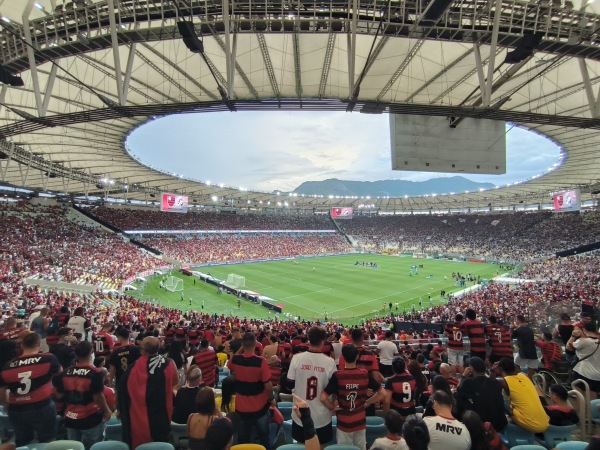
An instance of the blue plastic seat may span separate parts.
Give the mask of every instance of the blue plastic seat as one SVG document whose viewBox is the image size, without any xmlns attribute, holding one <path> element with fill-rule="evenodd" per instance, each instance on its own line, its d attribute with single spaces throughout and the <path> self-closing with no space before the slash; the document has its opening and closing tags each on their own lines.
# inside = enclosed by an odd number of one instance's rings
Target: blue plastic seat
<svg viewBox="0 0 600 450">
<path fill-rule="evenodd" d="M 287 444 L 291 444 L 293 443 L 292 432 L 292 420 L 288 420 L 283 422 L 282 426 L 285 438 L 286 445 Z"/>
<path fill-rule="evenodd" d="M 37 443 L 35 444 L 30 444 L 25 446 L 17 447 L 17 449 L 15 450 L 45 450 L 47 444 L 45 443 Z"/>
<path fill-rule="evenodd" d="M 535 434 L 528 431 L 511 422 L 508 424 L 503 433 L 500 433 L 500 436 L 504 443 L 510 448 L 520 445 L 533 445 L 535 442 Z"/>
<path fill-rule="evenodd" d="M 175 449 L 172 444 L 165 442 L 151 442 L 149 443 L 145 443 L 138 446 L 137 446 L 135 450 L 175 450 Z"/>
<path fill-rule="evenodd" d="M 367 447 L 370 447 L 374 441 L 378 438 L 386 436 L 387 430 L 385 424 L 383 423 L 375 425 L 369 425 L 367 422 L 366 431 L 366 437 Z M 383 418 L 377 417 L 378 418 L 383 420 Z"/>
<path fill-rule="evenodd" d="M 589 445 L 587 442 L 579 441 L 569 441 L 565 442 L 561 442 L 555 447 L 560 450 L 585 450 L 585 448 Z"/>
<path fill-rule="evenodd" d="M 176 448 L 180 448 L 187 449 L 188 445 L 187 432 L 187 424 L 179 424 L 171 421 L 171 429 L 172 443 Z"/>
<path fill-rule="evenodd" d="M 84 444 L 78 441 L 70 440 L 57 440 L 46 444 L 45 450 L 85 450 Z"/>
<path fill-rule="evenodd" d="M 282 406 L 278 405 L 277 407 L 278 409 L 281 413 L 284 419 L 284 421 L 293 419 L 292 418 L 293 408 L 290 404 L 290 406 Z"/>
<path fill-rule="evenodd" d="M 525 444 L 523 445 L 519 445 L 511 447 L 511 450 L 546 450 L 545 447 L 533 444 Z"/>
<path fill-rule="evenodd" d="M 380 425 L 385 423 L 384 418 L 377 416 L 367 416 L 366 418 L 366 422 L 367 426 L 372 425 Z"/>
<path fill-rule="evenodd" d="M 104 441 L 93 444 L 90 450 L 129 450 L 129 446 L 125 443 L 121 441 L 114 441 L 110 440 L 108 441 Z"/>
<path fill-rule="evenodd" d="M 105 440 L 111 440 L 118 441 L 122 440 L 122 423 L 118 422 L 119 423 L 111 424 L 107 424 L 105 432 Z"/>
<path fill-rule="evenodd" d="M 595 399 L 590 402 L 591 413 L 590 415 L 591 419 L 594 424 L 600 425 L 600 411 L 598 408 L 600 405 L 600 399 Z"/>
<path fill-rule="evenodd" d="M 332 444 L 334 445 L 329 445 L 323 450 L 360 450 L 360 448 L 356 446 L 344 444 Z"/>
<path fill-rule="evenodd" d="M 539 443 L 548 449 L 552 449 L 556 447 L 558 443 L 570 441 L 577 427 L 576 425 L 558 426 L 550 425 L 546 430 L 543 435 L 543 440 L 536 438 Z"/>
<path fill-rule="evenodd" d="M 305 450 L 305 445 L 303 444 L 286 444 L 281 446 L 280 446 L 276 449 L 279 450 Z"/>
<path fill-rule="evenodd" d="M 293 407 L 293 402 L 281 401 L 277 403 L 277 407 L 279 408 L 284 407 Z"/>
</svg>

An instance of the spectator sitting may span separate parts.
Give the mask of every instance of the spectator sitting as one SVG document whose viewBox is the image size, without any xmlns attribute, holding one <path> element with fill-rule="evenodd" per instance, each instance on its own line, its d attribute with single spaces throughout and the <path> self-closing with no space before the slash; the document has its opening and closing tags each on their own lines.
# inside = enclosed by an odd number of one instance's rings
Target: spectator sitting
<svg viewBox="0 0 600 450">
<path fill-rule="evenodd" d="M 544 406 L 544 409 L 549 417 L 550 425 L 561 426 L 573 425 L 579 423 L 580 420 L 576 411 L 568 402 L 568 391 L 564 386 L 556 384 L 550 385 L 550 398 L 553 404 L 549 406 Z"/>
<path fill-rule="evenodd" d="M 534 341 L 536 346 L 541 349 L 542 355 L 542 361 L 546 369 L 553 371 L 554 369 L 554 363 L 563 359 L 562 348 L 555 342 L 553 342 L 553 338 L 551 333 L 543 333 L 543 339 Z"/>
<path fill-rule="evenodd" d="M 432 397 L 434 393 L 438 391 L 442 391 L 448 394 L 449 398 L 453 399 L 452 391 L 448 383 L 447 379 L 440 375 L 435 376 L 431 385 L 431 396 L 428 400 L 425 406 L 424 410 L 423 417 L 435 416 L 435 411 L 433 407 Z"/>
<path fill-rule="evenodd" d="M 197 410 L 196 403 L 196 398 L 201 388 L 205 386 L 202 382 L 202 374 L 200 369 L 194 365 L 187 372 L 187 384 L 178 390 L 174 400 L 173 413 L 172 421 L 181 424 L 187 423 L 189 416 Z"/>
<path fill-rule="evenodd" d="M 403 437 L 410 450 L 427 450 L 430 442 L 430 437 L 428 428 L 423 419 L 415 415 L 408 417 L 402 428 Z"/>
<path fill-rule="evenodd" d="M 472 443 L 471 450 L 506 450 L 506 447 L 493 426 L 490 422 L 482 422 L 482 420 L 475 411 L 469 410 L 463 416 L 462 421 L 469 431 Z"/>
<path fill-rule="evenodd" d="M 372 445 L 372 448 L 377 448 L 383 450 L 408 450 L 409 448 L 405 441 L 402 438 L 402 432 L 403 420 L 401 414 L 394 410 L 387 411 L 385 418 L 385 423 L 387 431 L 387 436 L 376 439 Z"/>
<path fill-rule="evenodd" d="M 449 448 L 453 450 L 469 450 L 471 447 L 471 438 L 468 430 L 465 425 L 456 419 L 452 414 L 453 402 L 452 397 L 445 392 L 441 391 L 436 391 L 432 396 L 432 401 L 435 412 L 435 416 L 424 417 L 424 420 L 428 428 L 430 437 L 429 450 L 445 450 Z"/>
<path fill-rule="evenodd" d="M 216 402 L 217 406 L 223 413 L 227 414 L 235 412 L 235 401 L 236 397 L 235 392 L 235 379 L 233 375 L 230 375 L 222 380 L 221 387 L 221 396 L 216 398 Z"/>
<path fill-rule="evenodd" d="M 452 389 L 456 388 L 458 386 L 458 382 L 457 378 L 453 377 L 452 374 L 452 369 L 450 365 L 446 363 L 442 363 L 439 368 L 439 371 L 440 375 L 444 377 L 447 381 L 451 388 Z"/>
<path fill-rule="evenodd" d="M 472 357 L 469 362 L 469 366 L 463 371 L 463 377 L 455 395 L 460 417 L 470 410 L 477 412 L 483 422 L 490 422 L 496 430 L 501 431 L 507 426 L 507 419 L 503 409 L 504 402 L 502 394 L 502 387 L 498 380 L 486 377 L 486 366 L 484 361 L 480 358 L 476 357 Z"/>
<path fill-rule="evenodd" d="M 216 405 L 214 393 L 213 389 L 209 387 L 202 387 L 199 391 L 196 397 L 196 413 L 191 414 L 187 420 L 188 450 L 203 450 L 208 442 L 207 432 L 214 420 L 220 416 L 220 412 Z"/>
</svg>

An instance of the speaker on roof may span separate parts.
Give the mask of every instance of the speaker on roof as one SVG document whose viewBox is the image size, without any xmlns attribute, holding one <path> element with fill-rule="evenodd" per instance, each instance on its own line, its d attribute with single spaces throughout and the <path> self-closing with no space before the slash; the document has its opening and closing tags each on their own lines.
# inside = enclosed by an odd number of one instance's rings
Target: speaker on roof
<svg viewBox="0 0 600 450">
<path fill-rule="evenodd" d="M 199 40 L 196 34 L 194 27 L 193 22 L 189 21 L 178 21 L 177 24 L 179 32 L 182 37 L 184 43 L 189 50 L 195 53 L 204 53 L 203 42 Z"/>
<path fill-rule="evenodd" d="M 19 87 L 24 86 L 24 83 L 21 77 L 10 74 L 7 70 L 2 67 L 0 67 L 0 82 L 7 85 L 14 87 Z"/>
<path fill-rule="evenodd" d="M 534 50 L 538 47 L 543 37 L 543 33 L 534 33 L 525 35 L 517 41 L 516 45 L 514 50 L 507 53 L 506 57 L 504 62 L 508 64 L 515 64 L 521 62 L 532 55 Z"/>
</svg>

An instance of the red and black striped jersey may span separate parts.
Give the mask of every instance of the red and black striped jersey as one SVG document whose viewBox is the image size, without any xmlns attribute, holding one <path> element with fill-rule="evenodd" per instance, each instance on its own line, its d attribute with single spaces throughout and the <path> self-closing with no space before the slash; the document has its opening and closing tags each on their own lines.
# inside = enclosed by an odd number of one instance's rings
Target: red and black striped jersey
<svg viewBox="0 0 600 450">
<path fill-rule="evenodd" d="M 462 327 L 460 323 L 448 323 L 445 328 L 444 333 L 448 339 L 448 348 L 454 350 L 460 351 L 464 350 L 463 337 L 463 331 Z"/>
<path fill-rule="evenodd" d="M 331 343 L 327 341 L 325 341 L 320 352 L 326 355 L 331 357 L 333 353 L 333 348 Z"/>
<path fill-rule="evenodd" d="M 174 332 L 175 334 L 174 338 L 179 341 L 186 341 L 187 337 L 187 328 L 185 327 L 177 327 Z"/>
<path fill-rule="evenodd" d="M 551 342 L 541 341 L 536 341 L 535 345 L 541 349 L 544 367 L 550 370 L 553 370 L 553 366 L 556 361 L 560 361 L 562 358 L 562 352 L 561 348 L 557 343 L 550 341 Z"/>
<path fill-rule="evenodd" d="M 200 331 L 199 331 L 195 329 L 190 329 L 187 334 L 188 338 L 188 342 L 190 346 L 198 346 L 200 342 L 201 336 Z"/>
<path fill-rule="evenodd" d="M 374 352 L 368 349 L 363 346 L 357 346 L 359 354 L 357 361 L 356 360 L 357 367 L 358 367 L 368 371 L 366 372 L 379 371 L 379 364 L 376 356 Z M 339 369 L 345 369 L 345 360 L 342 354 L 339 361 Z"/>
<path fill-rule="evenodd" d="M 109 357 L 109 366 L 114 367 L 115 371 L 115 378 L 117 386 L 123 374 L 127 371 L 127 370 L 141 355 L 140 348 L 133 344 L 129 344 L 124 346 L 119 347 L 112 351 Z"/>
<path fill-rule="evenodd" d="M 241 354 L 235 354 L 232 359 L 229 366 L 235 377 L 236 405 L 236 410 L 242 418 L 246 417 L 250 417 L 254 418 L 265 413 L 269 407 L 269 399 L 264 385 L 271 380 L 271 374 L 266 359 L 261 356 Z"/>
<path fill-rule="evenodd" d="M 18 336 L 19 333 L 25 330 L 25 328 L 19 327 L 14 327 L 16 328 L 12 328 L 0 331 L 0 341 L 13 340 L 17 340 Z"/>
<path fill-rule="evenodd" d="M 368 388 L 377 391 L 382 387 L 371 378 L 366 370 L 356 367 L 355 368 L 345 369 L 334 372 L 328 384 L 323 391 L 330 395 L 336 395 L 340 410 L 337 411 L 337 428 L 342 431 L 347 432 L 352 432 L 364 429 L 366 428 L 366 418 L 365 403 L 367 399 L 367 394 Z"/>
<path fill-rule="evenodd" d="M 52 387 L 51 382 L 52 377 L 61 371 L 61 367 L 56 357 L 50 353 L 40 353 L 33 355 L 20 356 L 6 363 L 0 375 L 0 385 L 9 389 L 9 396 L 8 401 L 12 408 L 23 406 L 34 406 L 46 402 L 50 400 Z"/>
<path fill-rule="evenodd" d="M 277 348 L 277 355 L 280 360 L 283 372 L 287 372 L 293 355 L 291 344 L 287 342 L 279 342 Z"/>
<path fill-rule="evenodd" d="M 489 341 L 491 348 L 491 355 L 499 358 L 504 357 L 513 358 L 513 353 L 512 342 L 510 332 L 505 327 L 495 324 L 489 324 L 485 326 L 485 333 Z"/>
<path fill-rule="evenodd" d="M 96 357 L 103 356 L 108 356 L 112 350 L 114 346 L 114 342 L 113 337 L 102 331 L 100 333 L 94 334 L 92 338 L 94 345 L 94 351 Z"/>
<path fill-rule="evenodd" d="M 173 342 L 175 335 L 175 330 L 171 328 L 171 329 L 166 330 L 164 334 L 164 342 L 167 343 Z"/>
<path fill-rule="evenodd" d="M 485 340 L 485 336 L 484 327 L 482 323 L 478 320 L 466 320 L 462 325 L 463 330 L 465 335 L 468 336 L 470 344 L 470 351 L 478 353 L 486 353 Z"/>
<path fill-rule="evenodd" d="M 89 429 L 97 425 L 102 421 L 103 413 L 99 407 L 94 401 L 94 395 L 104 392 L 103 380 L 104 376 L 102 371 L 91 365 L 83 365 L 77 364 L 66 369 L 62 375 L 55 378 L 54 382 L 58 392 L 64 394 L 63 400 L 65 404 L 64 418 L 66 427 L 80 429 Z"/>
<path fill-rule="evenodd" d="M 415 400 L 416 382 L 413 376 L 408 372 L 401 374 L 396 374 L 386 380 L 385 390 L 391 393 L 391 400 L 390 402 L 391 408 L 396 410 L 403 416 L 407 416 L 415 413 Z"/>
<path fill-rule="evenodd" d="M 280 380 L 282 372 L 282 368 L 280 363 L 276 363 L 276 364 L 269 365 L 269 367 L 271 374 L 271 381 L 274 387 L 279 385 Z"/>
<path fill-rule="evenodd" d="M 206 349 L 208 350 L 201 351 L 194 355 L 194 362 L 200 369 L 202 373 L 202 378 L 205 384 L 212 387 L 214 385 L 216 377 L 216 373 L 218 365 L 218 359 L 215 352 L 210 349 Z"/>
</svg>

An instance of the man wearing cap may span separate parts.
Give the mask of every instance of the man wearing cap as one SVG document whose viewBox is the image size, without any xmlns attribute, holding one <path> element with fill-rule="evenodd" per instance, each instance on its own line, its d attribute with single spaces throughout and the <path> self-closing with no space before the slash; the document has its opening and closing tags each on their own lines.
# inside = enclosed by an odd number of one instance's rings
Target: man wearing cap
<svg viewBox="0 0 600 450">
<path fill-rule="evenodd" d="M 72 330 L 66 326 L 57 331 L 58 342 L 50 346 L 50 353 L 54 354 L 63 368 L 67 368 L 75 364 L 75 357 L 74 348 L 71 344 L 75 344 L 77 341 L 73 335 Z"/>
<path fill-rule="evenodd" d="M 499 433 L 507 426 L 507 420 L 504 411 L 504 402 L 502 394 L 502 387 L 498 380 L 486 377 L 486 367 L 485 363 L 481 358 L 475 357 L 471 357 L 469 361 L 469 365 L 463 372 L 461 381 L 457 389 L 455 397 L 460 417 L 467 410 L 472 410 L 478 413 L 483 422 L 490 422 Z"/>
</svg>

